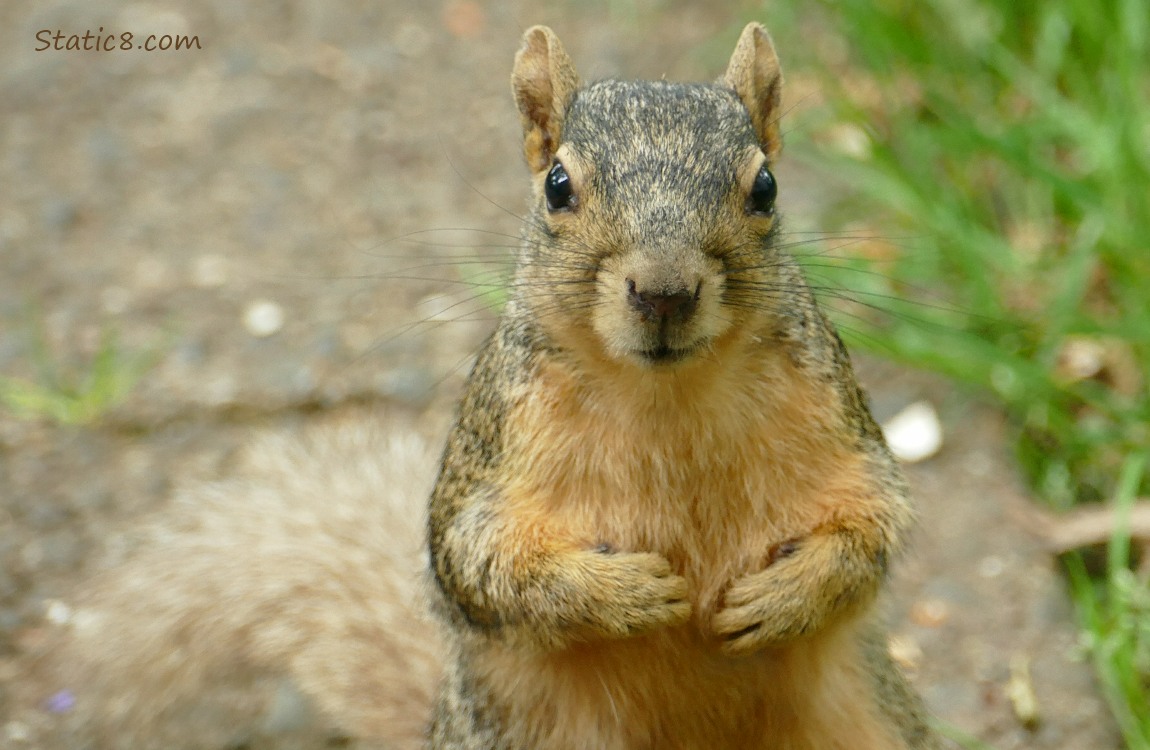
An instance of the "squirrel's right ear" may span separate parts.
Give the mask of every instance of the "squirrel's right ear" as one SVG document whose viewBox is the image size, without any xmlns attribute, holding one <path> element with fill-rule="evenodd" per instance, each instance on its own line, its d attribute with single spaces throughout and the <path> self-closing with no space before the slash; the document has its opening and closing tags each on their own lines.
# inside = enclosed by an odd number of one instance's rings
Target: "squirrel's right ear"
<svg viewBox="0 0 1150 750">
<path fill-rule="evenodd" d="M 568 108 L 580 84 L 580 79 L 554 31 L 545 26 L 533 26 L 524 34 L 522 46 L 516 55 L 511 80 L 513 92 L 524 130 L 524 150 L 530 168 L 536 172 L 548 169 L 558 148 L 564 120 Z"/>
<path fill-rule="evenodd" d="M 761 146 L 768 159 L 773 160 L 781 149 L 781 135 L 779 126 L 782 82 L 781 68 L 772 42 L 765 28 L 760 23 L 750 23 L 743 30 L 721 82 L 734 89 L 748 110 Z"/>
</svg>

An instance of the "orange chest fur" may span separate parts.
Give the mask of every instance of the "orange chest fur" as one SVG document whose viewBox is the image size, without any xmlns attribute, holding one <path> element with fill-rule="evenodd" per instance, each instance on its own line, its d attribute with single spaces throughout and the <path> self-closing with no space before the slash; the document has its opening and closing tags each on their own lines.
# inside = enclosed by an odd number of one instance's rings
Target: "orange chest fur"
<svg viewBox="0 0 1150 750">
<path fill-rule="evenodd" d="M 863 496 L 868 482 L 861 455 L 851 449 L 841 433 L 838 395 L 828 386 L 820 387 L 779 368 L 752 376 L 734 372 L 730 382 L 695 379 L 635 379 L 605 393 L 558 371 L 545 372 L 526 389 L 508 415 L 507 475 L 506 508 L 523 523 L 540 525 L 582 547 L 606 545 L 619 550 L 660 552 L 692 583 L 697 616 L 706 617 L 732 577 L 763 568 L 772 545 L 806 535 L 831 520 L 842 505 Z"/>
</svg>

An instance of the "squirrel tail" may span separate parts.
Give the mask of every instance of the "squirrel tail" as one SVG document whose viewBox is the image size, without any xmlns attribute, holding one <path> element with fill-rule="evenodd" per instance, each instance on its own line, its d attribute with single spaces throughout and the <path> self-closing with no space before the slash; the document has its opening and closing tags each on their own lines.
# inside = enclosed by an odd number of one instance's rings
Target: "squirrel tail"
<svg viewBox="0 0 1150 750">
<path fill-rule="evenodd" d="M 302 436 L 271 436 L 252 446 L 238 478 L 189 488 L 175 497 L 176 510 L 148 528 L 137 552 L 91 581 L 77 599 L 66 634 L 46 660 L 53 682 L 63 691 L 50 699 L 74 732 L 95 737 L 100 747 L 162 747 L 248 742 L 248 736 L 298 731 L 308 705 L 317 706 L 330 728 L 394 748 L 421 747 L 443 656 L 443 643 L 425 605 L 425 565 L 420 552 L 424 530 L 424 502 L 433 472 L 433 450 L 413 432 L 374 435 L 360 423 L 329 426 Z"/>
</svg>

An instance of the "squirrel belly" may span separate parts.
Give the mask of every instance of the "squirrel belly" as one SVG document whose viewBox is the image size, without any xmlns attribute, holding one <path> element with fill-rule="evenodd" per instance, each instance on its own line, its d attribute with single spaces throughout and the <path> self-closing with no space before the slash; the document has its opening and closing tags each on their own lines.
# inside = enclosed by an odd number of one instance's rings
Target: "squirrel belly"
<svg viewBox="0 0 1150 750">
<path fill-rule="evenodd" d="M 493 701 L 534 731 L 520 747 L 581 747 L 596 726 L 595 747 L 726 748 L 780 747 L 786 737 L 798 748 L 899 748 L 875 706 L 859 698 L 874 693 L 862 663 L 860 634 L 870 627 L 865 608 L 879 577 L 874 571 L 855 573 L 863 592 L 841 585 L 853 572 L 827 567 L 824 596 L 854 598 L 840 610 L 831 602 L 817 632 L 751 654 L 727 653 L 713 625 L 731 580 L 768 568 L 771 550 L 821 531 L 865 522 L 883 511 L 864 458 L 819 429 L 811 413 L 833 418 L 834 393 L 813 399 L 809 380 L 785 376 L 763 391 L 689 378 L 623 389 L 619 401 L 594 396 L 563 367 L 542 365 L 533 386 L 507 418 L 510 481 L 504 499 L 508 513 L 539 534 L 545 527 L 571 545 L 656 552 L 686 579 L 692 616 L 686 622 L 632 637 L 582 641 L 551 653 L 523 645 L 478 644 L 470 661 L 492 693 Z M 804 585 L 819 586 L 821 572 L 804 572 Z M 813 612 L 812 592 L 802 592 L 803 606 Z M 802 561 L 796 556 L 774 562 L 780 566 Z M 733 382 L 751 382 L 732 372 Z"/>
<path fill-rule="evenodd" d="M 481 694 L 488 704 L 511 707 L 501 716 L 505 733 L 515 744 L 482 746 L 499 747 L 584 748 L 696 750 L 704 748 L 793 748 L 833 750 L 908 748 L 880 710 L 859 697 L 873 693 L 872 677 L 859 664 L 855 634 L 836 628 L 789 648 L 740 657 L 725 656 L 712 648 L 691 628 L 680 628 L 597 645 L 578 645 L 548 656 L 531 655 L 520 649 L 495 649 L 475 658 L 471 668 L 483 677 Z"/>
<path fill-rule="evenodd" d="M 734 368 L 713 366 L 707 361 L 687 372 L 611 374 L 611 388 L 587 375 L 579 378 L 564 361 L 542 363 L 506 416 L 504 504 L 509 514 L 523 514 L 522 524 L 554 528 L 571 543 L 585 548 L 603 545 L 612 550 L 647 550 L 664 556 L 688 581 L 694 623 L 704 629 L 719 607 L 724 588 L 735 576 L 767 567 L 771 550 L 822 530 L 880 516 L 890 501 L 876 485 L 868 458 L 842 437 L 841 407 L 834 389 L 800 374 L 786 358 L 767 352 Z"/>
</svg>

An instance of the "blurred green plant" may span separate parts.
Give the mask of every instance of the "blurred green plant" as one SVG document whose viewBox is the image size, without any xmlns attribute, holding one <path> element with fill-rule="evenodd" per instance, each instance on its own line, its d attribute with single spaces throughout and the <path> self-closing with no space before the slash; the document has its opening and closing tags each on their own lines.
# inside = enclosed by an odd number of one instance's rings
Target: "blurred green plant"
<svg viewBox="0 0 1150 750">
<path fill-rule="evenodd" d="M 1146 701 L 1150 679 L 1150 587 L 1130 570 L 1131 548 L 1129 528 L 1129 515 L 1136 498 L 1135 491 L 1139 477 L 1150 461 L 1150 452 L 1128 458 L 1123 469 L 1118 490 L 1114 500 L 1119 522 L 1107 548 L 1107 570 L 1104 578 L 1097 580 L 1090 578 L 1080 556 L 1070 556 L 1067 561 L 1075 598 L 1083 628 L 1083 644 L 1092 659 L 1102 687 L 1129 747 L 1141 749 L 1150 747 L 1150 718 Z"/>
<path fill-rule="evenodd" d="M 954 743 L 965 750 L 996 750 L 994 747 L 966 734 L 960 730 L 954 727 L 936 720 L 933 723 L 933 727 L 940 735 Z"/>
<path fill-rule="evenodd" d="M 1018 426 L 1018 456 L 1035 489 L 1057 507 L 1116 498 L 1121 484 L 1132 498 L 1150 492 L 1147 464 L 1134 460 L 1150 447 L 1150 49 L 1150 7 L 1145 0 L 1016 4 L 1007 0 L 826 0 L 789 9 L 773 5 L 768 13 L 802 100 L 789 135 L 792 151 L 843 186 L 841 202 L 827 210 L 832 233 L 803 259 L 814 282 L 832 294 L 851 344 L 940 372 L 995 393 Z M 1150 675 L 1143 655 L 1114 667 L 1129 670 L 1109 696 L 1131 747 L 1150 747 Z M 1088 624 L 1143 621 L 1146 613 L 1123 572 L 1099 583 L 1073 577 L 1081 600 L 1109 614 Z M 1108 624 L 1106 634 L 1137 632 Z"/>
<path fill-rule="evenodd" d="M 42 327 L 30 333 L 32 359 L 38 372 L 36 380 L 0 375 L 0 405 L 18 417 L 30 419 L 44 419 L 64 425 L 82 425 L 95 422 L 123 401 L 147 371 L 157 362 L 157 352 L 127 352 L 120 345 L 118 336 L 114 328 L 106 326 L 101 329 L 99 344 L 90 361 L 73 365 L 51 356 Z"/>
</svg>

